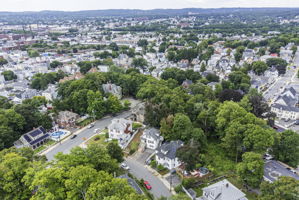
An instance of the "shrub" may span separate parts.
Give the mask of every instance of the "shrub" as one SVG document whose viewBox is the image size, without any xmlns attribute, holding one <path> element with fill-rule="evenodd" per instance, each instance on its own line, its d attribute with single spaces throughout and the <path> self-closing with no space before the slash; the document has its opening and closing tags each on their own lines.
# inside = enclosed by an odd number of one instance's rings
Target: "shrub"
<svg viewBox="0 0 299 200">
<path fill-rule="evenodd" d="M 185 178 L 187 179 L 183 179 L 182 185 L 187 189 L 191 188 L 195 185 L 196 181 L 196 179 L 194 178 Z"/>
<path fill-rule="evenodd" d="M 164 170 L 165 169 L 163 165 L 159 164 L 157 167 L 157 169 L 159 172 Z"/>
<path fill-rule="evenodd" d="M 136 130 L 137 129 L 142 127 L 142 124 L 134 122 L 132 126 L 132 128 Z"/>
<path fill-rule="evenodd" d="M 174 189 L 176 193 L 180 193 L 183 192 L 181 183 L 180 185 L 176 186 Z"/>
<path fill-rule="evenodd" d="M 157 162 L 154 160 L 153 159 L 150 163 L 150 165 L 152 168 L 156 168 L 157 166 Z"/>
</svg>

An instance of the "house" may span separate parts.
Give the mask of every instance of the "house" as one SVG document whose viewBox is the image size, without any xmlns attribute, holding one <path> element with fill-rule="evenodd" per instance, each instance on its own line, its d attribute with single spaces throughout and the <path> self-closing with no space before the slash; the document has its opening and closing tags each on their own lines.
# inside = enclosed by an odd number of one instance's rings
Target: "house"
<svg viewBox="0 0 299 200">
<path fill-rule="evenodd" d="M 159 147 L 157 148 L 156 153 L 156 157 L 155 157 L 158 164 L 162 165 L 170 170 L 176 168 L 181 165 L 181 163 L 176 156 L 176 153 L 179 148 L 183 146 L 183 142 L 179 140 L 176 141 L 166 142 Z"/>
<path fill-rule="evenodd" d="M 42 145 L 50 136 L 43 127 L 39 127 L 21 136 L 20 139 L 13 143 L 16 148 L 30 147 L 33 149 L 34 149 Z"/>
<path fill-rule="evenodd" d="M 66 128 L 71 127 L 75 127 L 76 125 L 76 121 L 81 117 L 77 114 L 69 111 L 60 111 L 57 117 L 57 123 L 59 126 L 60 127 Z"/>
<path fill-rule="evenodd" d="M 199 199 L 204 200 L 247 200 L 246 195 L 236 187 L 227 180 L 225 179 L 221 181 L 211 185 L 202 189 L 203 191 L 203 196 Z"/>
<path fill-rule="evenodd" d="M 137 121 L 141 123 L 143 123 L 145 119 L 145 103 L 141 103 L 139 104 L 133 108 L 132 113 L 133 117 L 133 121 Z"/>
<path fill-rule="evenodd" d="M 299 119 L 299 112 L 298 95 L 296 91 L 293 87 L 289 87 L 291 88 L 286 88 L 284 91 L 277 99 L 271 107 L 271 111 L 275 113 L 279 119 L 288 119 L 295 120 Z"/>
<path fill-rule="evenodd" d="M 113 94 L 115 96 L 120 99 L 122 98 L 122 89 L 121 87 L 114 84 L 108 83 L 107 84 L 103 84 L 102 87 L 104 92 L 107 93 Z"/>
<path fill-rule="evenodd" d="M 124 148 L 128 141 L 130 140 L 132 131 L 132 122 L 131 120 L 121 119 L 113 119 L 111 124 L 108 126 L 108 130 L 109 138 L 117 140 L 120 147 Z"/>
<path fill-rule="evenodd" d="M 187 79 L 182 83 L 182 87 L 186 89 L 189 88 L 190 85 L 193 84 L 192 80 L 189 80 Z"/>
<path fill-rule="evenodd" d="M 160 135 L 160 131 L 158 129 L 154 128 L 149 128 L 151 129 L 146 129 L 141 137 L 141 142 L 144 143 L 146 148 L 154 150 L 158 148 L 159 147 L 161 142 L 163 141 L 163 137 L 161 136 Z"/>
</svg>

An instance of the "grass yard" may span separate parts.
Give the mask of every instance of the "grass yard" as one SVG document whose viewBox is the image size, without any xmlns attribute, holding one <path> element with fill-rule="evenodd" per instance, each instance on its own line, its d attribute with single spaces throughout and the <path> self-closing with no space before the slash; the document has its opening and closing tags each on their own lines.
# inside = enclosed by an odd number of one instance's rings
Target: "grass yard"
<svg viewBox="0 0 299 200">
<path fill-rule="evenodd" d="M 96 135 L 90 139 L 86 142 L 87 145 L 92 144 L 99 144 L 103 146 L 103 147 L 107 147 L 105 146 L 109 143 L 104 141 L 106 140 L 105 134 L 100 134 L 102 135 Z"/>
<path fill-rule="evenodd" d="M 43 145 L 39 147 L 34 150 L 34 153 L 38 153 L 44 150 L 49 146 L 53 145 L 55 142 L 55 141 L 49 139 L 48 141 L 43 144 Z"/>
<path fill-rule="evenodd" d="M 135 135 L 133 139 L 130 143 L 125 150 L 126 153 L 127 151 L 130 155 L 136 152 L 138 149 L 140 142 L 140 138 L 143 133 L 144 132 L 139 130 L 137 134 Z"/>
</svg>

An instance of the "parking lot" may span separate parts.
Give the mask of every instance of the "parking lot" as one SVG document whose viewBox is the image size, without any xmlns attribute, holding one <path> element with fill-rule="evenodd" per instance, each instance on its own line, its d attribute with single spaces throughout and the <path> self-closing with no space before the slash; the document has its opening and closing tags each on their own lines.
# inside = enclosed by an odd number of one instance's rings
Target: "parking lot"
<svg viewBox="0 0 299 200">
<path fill-rule="evenodd" d="M 265 163 L 264 170 L 264 178 L 271 182 L 275 181 L 276 180 L 281 176 L 287 176 L 292 177 L 298 180 L 299 180 L 299 175 L 296 174 L 290 170 L 286 168 L 287 167 L 283 165 L 278 162 L 279 161 L 270 160 Z"/>
</svg>

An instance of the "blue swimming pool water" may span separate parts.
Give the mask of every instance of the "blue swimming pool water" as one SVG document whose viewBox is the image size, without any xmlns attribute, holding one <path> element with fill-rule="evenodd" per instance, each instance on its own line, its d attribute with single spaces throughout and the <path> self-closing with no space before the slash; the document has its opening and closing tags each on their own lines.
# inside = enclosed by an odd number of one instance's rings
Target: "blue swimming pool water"
<svg viewBox="0 0 299 200">
<path fill-rule="evenodd" d="M 65 134 L 65 132 L 61 131 L 57 131 L 53 133 L 52 132 L 51 136 L 56 137 L 60 136 Z"/>
</svg>

